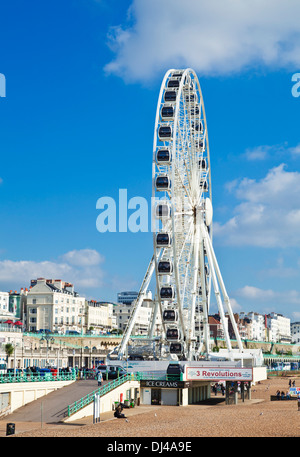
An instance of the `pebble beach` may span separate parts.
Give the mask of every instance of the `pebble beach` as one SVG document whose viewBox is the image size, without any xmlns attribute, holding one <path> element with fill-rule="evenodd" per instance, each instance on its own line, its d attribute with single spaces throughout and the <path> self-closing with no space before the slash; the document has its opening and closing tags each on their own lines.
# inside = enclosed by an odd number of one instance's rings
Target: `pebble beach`
<svg viewBox="0 0 300 457">
<path fill-rule="evenodd" d="M 277 390 L 287 392 L 289 379 L 295 380 L 296 387 L 300 387 L 300 378 L 289 378 L 280 376 L 265 380 L 253 386 L 251 400 L 239 401 L 238 405 L 226 405 L 222 399 L 222 395 L 212 396 L 212 403 L 192 405 L 182 407 L 170 406 L 141 406 L 125 410 L 127 420 L 113 418 L 113 411 L 102 414 L 100 423 L 93 424 L 92 416 L 74 422 L 57 424 L 44 424 L 24 422 L 15 424 L 16 432 L 7 438 L 22 437 L 158 437 L 280 437 L 300 437 L 300 413 L 297 400 L 275 401 L 270 401 L 270 395 L 275 395 Z M 5 436 L 5 424 L 8 422 L 2 419 L 0 425 L 0 436 Z"/>
</svg>

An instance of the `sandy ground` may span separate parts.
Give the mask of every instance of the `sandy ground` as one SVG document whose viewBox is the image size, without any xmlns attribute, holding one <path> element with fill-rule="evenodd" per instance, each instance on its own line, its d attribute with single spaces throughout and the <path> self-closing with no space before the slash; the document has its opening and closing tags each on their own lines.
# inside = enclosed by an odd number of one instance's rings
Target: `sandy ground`
<svg viewBox="0 0 300 457">
<path fill-rule="evenodd" d="M 266 380 L 252 387 L 252 398 L 244 403 L 240 400 L 238 405 L 226 405 L 224 401 L 214 404 L 190 405 L 185 407 L 165 406 L 141 406 L 125 410 L 128 419 L 115 419 L 112 412 L 102 414 L 100 423 L 93 424 L 92 417 L 82 419 L 78 421 L 66 424 L 52 424 L 21 422 L 15 424 L 15 434 L 6 438 L 23 437 L 186 437 L 300 437 L 300 413 L 297 401 L 270 401 L 270 394 L 275 395 L 277 389 L 287 391 L 289 378 L 279 377 Z M 3 420 L 0 423 L 0 437 L 5 436 L 7 421 Z M 300 388 L 300 378 L 291 378 L 296 380 L 296 386 Z M 221 399 L 221 394 L 216 397 Z"/>
</svg>

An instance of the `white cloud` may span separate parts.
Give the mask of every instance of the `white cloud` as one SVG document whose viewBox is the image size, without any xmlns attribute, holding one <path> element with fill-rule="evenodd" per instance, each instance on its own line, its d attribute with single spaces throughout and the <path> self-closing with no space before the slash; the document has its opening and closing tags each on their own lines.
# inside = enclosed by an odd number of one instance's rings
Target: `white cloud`
<svg viewBox="0 0 300 457">
<path fill-rule="evenodd" d="M 76 266 L 88 266 L 97 265 L 105 260 L 104 259 L 97 251 L 96 251 L 92 249 L 84 249 L 80 250 L 74 250 L 67 253 L 62 256 L 63 259 L 70 264 Z"/>
<path fill-rule="evenodd" d="M 271 289 L 263 289 L 256 287 L 247 285 L 235 291 L 234 296 L 235 296 L 248 301 L 252 301 L 253 305 L 259 305 L 261 304 L 266 305 L 270 304 L 274 306 L 272 307 L 278 306 L 282 309 L 291 305 L 300 305 L 300 292 L 296 290 L 279 291 L 275 291 Z"/>
<path fill-rule="evenodd" d="M 224 223 L 214 223 L 214 234 L 223 244 L 241 246 L 279 247 L 300 246 L 300 202 L 299 198 L 300 192 L 300 172 L 287 172 L 285 165 L 281 164 L 277 167 L 271 169 L 263 179 L 257 180 L 245 178 L 227 185 L 236 198 L 241 201 L 233 210 L 233 216 Z"/>
<path fill-rule="evenodd" d="M 40 261 L 22 260 L 18 261 L 6 260 L 0 260 L 0 284 L 11 284 L 11 289 L 15 289 L 19 286 L 24 287 L 29 286 L 30 280 L 39 277 L 44 277 L 48 279 L 61 279 L 73 283 L 76 288 L 92 288 L 101 287 L 104 283 L 104 279 L 105 273 L 99 265 L 104 259 L 97 251 L 85 249 L 70 251 L 62 256 L 63 261 Z"/>
<path fill-rule="evenodd" d="M 271 268 L 260 270 L 259 275 L 261 276 L 259 277 L 280 278 L 293 278 L 297 276 L 299 277 L 300 275 L 300 267 L 299 269 L 300 264 L 298 260 L 298 264 L 296 267 L 286 266 L 284 264 L 284 260 L 281 256 L 274 264 Z"/>
<path fill-rule="evenodd" d="M 230 297 L 230 301 L 231 309 L 236 313 L 240 312 L 242 307 L 241 306 L 237 301 L 235 298 Z"/>
<path fill-rule="evenodd" d="M 252 161 L 260 161 L 271 158 L 273 159 L 276 158 L 278 159 L 284 157 L 289 157 L 294 158 L 300 156 L 300 143 L 295 146 L 291 146 L 289 147 L 287 142 L 283 142 L 285 143 L 274 145 L 262 145 L 252 148 L 248 148 L 245 152 L 244 156 L 247 160 Z"/>
<path fill-rule="evenodd" d="M 291 147 L 289 150 L 291 154 L 295 156 L 299 156 L 300 154 L 300 143 L 294 147 Z"/>
<path fill-rule="evenodd" d="M 300 62 L 300 34 L 299 27 L 300 5 L 299 0 L 291 0 L 284 2 L 277 0 L 256 0 L 239 2 L 232 0 L 152 0 L 133 0 L 125 24 L 118 24 L 109 31 L 109 45 L 116 57 L 104 67 L 107 72 L 116 74 L 129 81 L 142 81 L 151 80 L 155 75 L 170 68 L 191 67 L 202 75 L 216 76 L 229 74 L 260 65 L 271 68 L 287 68 L 291 71 L 298 69 Z"/>
<path fill-rule="evenodd" d="M 251 161 L 254 160 L 254 161 L 261 160 L 265 160 L 269 154 L 271 149 L 273 149 L 269 146 L 261 146 L 251 149 L 247 149 L 245 153 L 246 158 Z"/>
<path fill-rule="evenodd" d="M 253 286 L 249 286 L 247 285 L 242 288 L 237 290 L 236 293 L 237 296 L 248 299 L 259 301 L 265 301 L 274 300 L 274 299 L 276 295 L 274 291 L 270 289 L 266 290 L 261 289 Z"/>
</svg>

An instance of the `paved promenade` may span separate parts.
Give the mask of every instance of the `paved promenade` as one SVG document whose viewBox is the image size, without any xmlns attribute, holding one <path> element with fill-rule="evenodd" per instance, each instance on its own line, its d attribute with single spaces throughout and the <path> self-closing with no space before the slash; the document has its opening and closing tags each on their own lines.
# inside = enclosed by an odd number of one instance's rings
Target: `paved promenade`
<svg viewBox="0 0 300 457">
<path fill-rule="evenodd" d="M 97 389 L 98 389 L 98 384 L 96 380 L 80 380 L 50 393 L 42 397 L 19 408 L 12 413 L 6 416 L 0 420 L 0 436 L 3 436 L 3 424 L 5 424 L 4 436 L 6 433 L 6 424 L 10 422 L 15 423 L 27 423 L 28 425 L 25 429 L 30 429 L 32 424 L 55 424 L 63 420 L 68 406 L 69 405 Z M 109 381 L 105 381 L 101 384 L 103 385 Z"/>
</svg>

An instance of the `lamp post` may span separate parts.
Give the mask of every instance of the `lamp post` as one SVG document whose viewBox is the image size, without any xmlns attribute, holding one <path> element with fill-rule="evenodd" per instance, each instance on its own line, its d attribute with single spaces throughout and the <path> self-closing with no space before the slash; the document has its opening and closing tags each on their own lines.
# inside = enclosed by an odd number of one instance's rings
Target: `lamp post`
<svg viewBox="0 0 300 457">
<path fill-rule="evenodd" d="M 16 341 L 15 339 L 14 354 L 14 376 L 16 376 Z"/>
<path fill-rule="evenodd" d="M 40 342 L 46 341 L 47 347 L 46 360 L 46 364 L 48 364 L 48 357 L 49 341 L 52 345 L 53 344 L 55 340 L 54 339 L 54 338 L 49 335 L 44 333 L 41 339 L 40 338 Z"/>
</svg>

